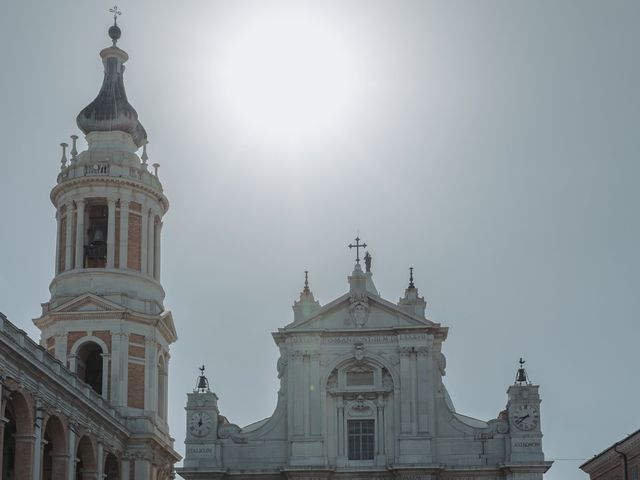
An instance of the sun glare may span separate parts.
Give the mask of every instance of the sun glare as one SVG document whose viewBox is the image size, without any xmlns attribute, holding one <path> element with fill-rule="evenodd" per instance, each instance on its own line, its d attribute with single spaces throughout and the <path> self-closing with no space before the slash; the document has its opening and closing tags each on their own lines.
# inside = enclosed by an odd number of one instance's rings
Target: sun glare
<svg viewBox="0 0 640 480">
<path fill-rule="evenodd" d="M 233 121 L 248 134 L 273 142 L 296 144 L 328 137 L 344 126 L 355 105 L 356 62 L 346 37 L 331 20 L 306 12 L 271 12 L 241 23 L 231 30 L 227 42 L 221 49 L 223 54 L 219 64 L 220 94 Z"/>
</svg>

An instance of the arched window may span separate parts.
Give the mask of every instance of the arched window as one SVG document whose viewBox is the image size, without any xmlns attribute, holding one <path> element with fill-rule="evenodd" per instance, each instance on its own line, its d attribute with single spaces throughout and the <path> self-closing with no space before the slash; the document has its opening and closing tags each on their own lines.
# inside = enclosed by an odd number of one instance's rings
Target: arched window
<svg viewBox="0 0 640 480">
<path fill-rule="evenodd" d="M 79 378 L 89 385 L 95 391 L 99 394 L 102 394 L 103 372 L 103 353 L 102 349 L 97 343 L 91 342 L 87 342 L 80 347 L 77 354 L 77 367 L 76 372 Z"/>
</svg>

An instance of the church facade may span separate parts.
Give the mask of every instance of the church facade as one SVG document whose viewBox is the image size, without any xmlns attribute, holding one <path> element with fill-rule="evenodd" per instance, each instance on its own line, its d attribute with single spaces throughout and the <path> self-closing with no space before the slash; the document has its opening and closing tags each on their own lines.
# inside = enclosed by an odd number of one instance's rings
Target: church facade
<svg viewBox="0 0 640 480">
<path fill-rule="evenodd" d="M 271 417 L 242 428 L 229 422 L 218 410 L 216 394 L 210 390 L 206 378 L 202 375 L 194 392 L 188 394 L 184 466 L 177 472 L 187 480 L 222 479 L 359 479 L 450 480 L 540 480 L 551 465 L 543 456 L 538 386 L 530 384 L 522 364 L 515 383 L 508 387 L 506 408 L 493 419 L 483 421 L 457 413 L 443 383 L 446 365 L 443 346 L 448 334 L 447 328 L 424 317 L 426 304 L 415 286 L 412 273 L 404 296 L 395 304 L 382 298 L 375 287 L 371 270 L 371 257 L 367 254 L 365 272 L 357 259 L 354 270 L 348 278 L 349 291 L 323 307 L 316 301 L 307 283 L 293 307 L 294 321 L 272 334 L 281 356 L 276 364 L 280 385 L 276 409 Z"/>
<path fill-rule="evenodd" d="M 169 346 L 177 339 L 171 313 L 162 306 L 165 294 L 160 282 L 162 218 L 169 206 L 155 166 L 150 170 L 146 151 L 147 135 L 125 93 L 123 74 L 128 55 L 116 45 L 121 33 L 116 23 L 108 30 L 113 44 L 100 52 L 104 69 L 104 81 L 95 100 L 82 110 L 76 119 L 89 147 L 79 153 L 74 134 L 71 149 L 63 142 L 60 170 L 50 196 L 57 215 L 55 274 L 50 286 L 51 298 L 42 305 L 42 315 L 33 321 L 42 334 L 38 345 L 0 315 L 0 471 L 2 480 L 168 480 L 174 477 L 174 464 L 181 458 L 174 449 L 167 420 Z"/>
</svg>

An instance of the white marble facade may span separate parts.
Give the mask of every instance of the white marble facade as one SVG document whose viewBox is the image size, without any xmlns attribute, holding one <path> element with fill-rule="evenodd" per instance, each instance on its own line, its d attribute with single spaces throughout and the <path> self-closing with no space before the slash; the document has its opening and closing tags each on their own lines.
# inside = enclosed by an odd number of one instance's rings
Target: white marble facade
<svg viewBox="0 0 640 480">
<path fill-rule="evenodd" d="M 371 274 L 356 263 L 347 293 L 324 306 L 319 305 L 307 285 L 294 305 L 294 321 L 272 335 L 281 353 L 276 369 L 281 382 L 276 410 L 271 417 L 242 428 L 227 421 L 217 409 L 217 396 L 206 388 L 188 394 L 184 468 L 177 470 L 186 480 L 219 478 L 256 479 L 400 478 L 416 480 L 437 479 L 510 479 L 539 480 L 552 463 L 544 461 L 541 442 L 538 387 L 526 381 L 509 386 L 507 408 L 488 422 L 456 413 L 442 380 L 447 365 L 441 349 L 449 329 L 425 318 L 425 303 L 412 282 L 396 305 L 379 296 Z"/>
</svg>

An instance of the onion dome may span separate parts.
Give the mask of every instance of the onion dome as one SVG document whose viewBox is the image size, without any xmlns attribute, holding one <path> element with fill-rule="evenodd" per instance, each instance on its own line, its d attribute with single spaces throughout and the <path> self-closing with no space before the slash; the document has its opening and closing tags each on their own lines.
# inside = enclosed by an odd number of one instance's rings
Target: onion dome
<svg viewBox="0 0 640 480">
<path fill-rule="evenodd" d="M 91 132 L 98 132 L 121 131 L 131 135 L 135 144 L 139 147 L 146 143 L 147 133 L 138 119 L 138 114 L 128 101 L 124 87 L 123 74 L 125 69 L 124 64 L 128 59 L 127 53 L 116 46 L 116 42 L 120 38 L 121 32 L 119 26 L 115 25 L 109 28 L 109 35 L 113 42 L 113 46 L 103 49 L 100 53 L 105 68 L 103 84 L 96 98 L 78 114 L 76 121 L 79 128 L 85 135 Z"/>
</svg>

